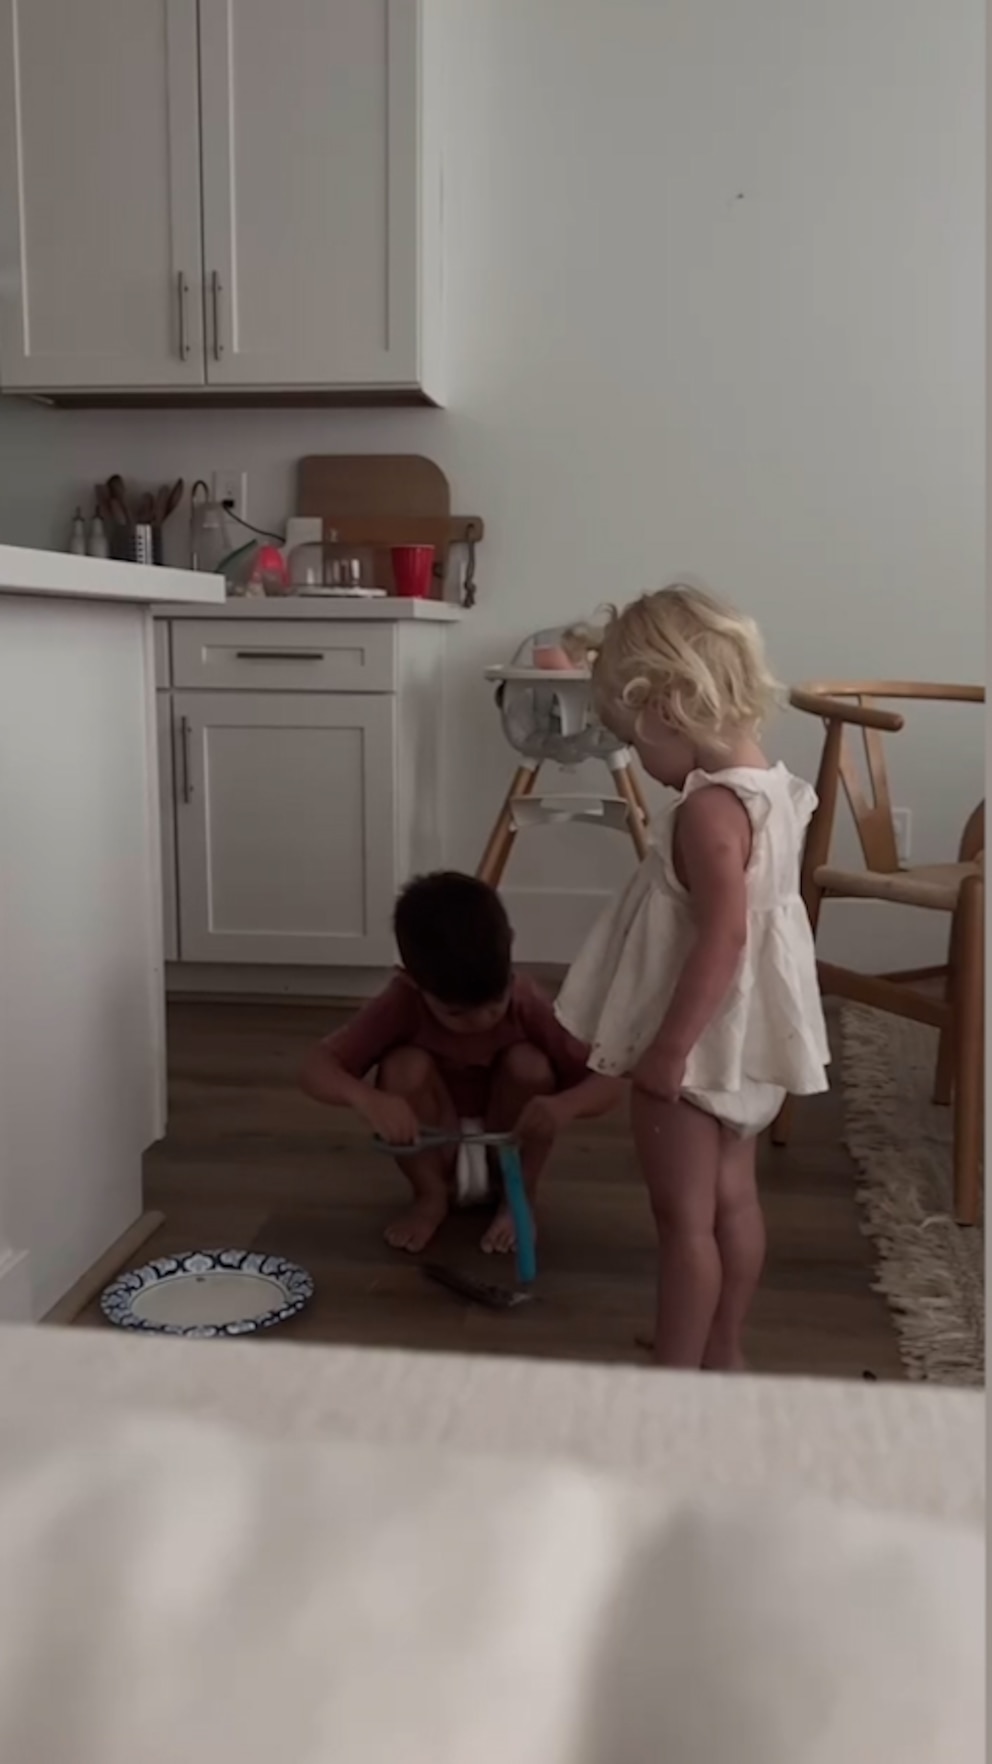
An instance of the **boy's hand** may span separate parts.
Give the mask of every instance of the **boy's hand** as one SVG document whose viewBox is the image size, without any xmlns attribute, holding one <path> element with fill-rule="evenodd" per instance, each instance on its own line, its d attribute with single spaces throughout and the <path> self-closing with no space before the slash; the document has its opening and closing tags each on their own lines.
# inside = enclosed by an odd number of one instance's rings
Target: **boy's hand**
<svg viewBox="0 0 992 1764">
<path fill-rule="evenodd" d="M 376 1136 L 388 1145 L 413 1145 L 420 1135 L 420 1124 L 408 1102 L 403 1098 L 370 1088 L 367 1099 L 363 1100 L 361 1113 Z"/>
<path fill-rule="evenodd" d="M 566 1111 L 562 1108 L 560 1096 L 536 1096 L 526 1104 L 517 1121 L 516 1134 L 522 1140 L 527 1140 L 534 1144 L 550 1145 L 566 1123 Z"/>
</svg>

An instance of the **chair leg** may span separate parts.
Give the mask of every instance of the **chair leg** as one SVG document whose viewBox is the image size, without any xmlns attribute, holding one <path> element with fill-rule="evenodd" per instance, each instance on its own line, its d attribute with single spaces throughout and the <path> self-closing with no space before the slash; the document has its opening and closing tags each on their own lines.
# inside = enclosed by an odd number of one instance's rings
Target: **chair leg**
<svg viewBox="0 0 992 1764">
<path fill-rule="evenodd" d="M 984 1016 L 984 890 L 980 877 L 972 877 L 962 884 L 956 915 L 954 939 L 956 957 L 950 983 L 955 1056 L 953 1089 L 954 1127 L 953 1166 L 955 1216 L 961 1225 L 975 1225 L 979 1218 L 982 1187 Z"/>
<path fill-rule="evenodd" d="M 530 763 L 519 767 L 514 775 L 476 872 L 477 877 L 495 888 L 499 885 L 516 836 L 516 830 L 513 824 L 513 802 L 515 798 L 528 796 L 535 790 L 540 768 L 539 763 Z"/>
<path fill-rule="evenodd" d="M 627 768 L 632 793 L 640 809 L 645 825 L 649 822 L 651 817 L 649 807 L 644 794 L 637 768 L 631 760 Z"/>
<path fill-rule="evenodd" d="M 936 1106 L 949 1106 L 952 1100 L 955 1059 L 953 1006 L 949 1012 L 949 1018 L 940 1031 L 932 1100 Z M 946 991 L 950 1006 L 954 972 L 958 962 L 959 916 L 956 911 L 952 918 L 948 952 Z"/>
<path fill-rule="evenodd" d="M 786 1096 L 781 1108 L 770 1129 L 771 1144 L 777 1148 L 784 1148 L 788 1145 L 791 1133 L 794 1109 L 794 1099 L 790 1096 Z M 811 881 L 804 888 L 804 902 L 806 906 L 812 935 L 815 940 L 822 899 L 822 894 Z"/>
<path fill-rule="evenodd" d="M 610 766 L 617 794 L 625 801 L 628 812 L 628 826 L 639 860 L 643 860 L 649 850 L 643 805 L 638 788 L 633 781 L 631 762 L 627 759 Z"/>
<path fill-rule="evenodd" d="M 945 1025 L 940 1032 L 937 1061 L 932 1099 L 935 1105 L 947 1107 L 952 1101 L 954 1065 L 954 1046 L 953 1029 L 951 1025 Z"/>
</svg>

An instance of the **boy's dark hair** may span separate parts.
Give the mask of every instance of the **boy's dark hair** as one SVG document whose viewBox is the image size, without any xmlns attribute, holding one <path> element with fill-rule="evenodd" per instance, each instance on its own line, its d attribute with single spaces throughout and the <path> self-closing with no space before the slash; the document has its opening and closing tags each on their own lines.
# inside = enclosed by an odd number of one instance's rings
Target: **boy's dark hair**
<svg viewBox="0 0 992 1764">
<path fill-rule="evenodd" d="M 402 890 L 394 911 L 394 932 L 404 968 L 416 985 L 444 1005 L 468 1008 L 489 1004 L 504 996 L 511 979 L 512 931 L 502 901 L 491 886 L 467 874 L 441 871 L 414 879 Z"/>
</svg>

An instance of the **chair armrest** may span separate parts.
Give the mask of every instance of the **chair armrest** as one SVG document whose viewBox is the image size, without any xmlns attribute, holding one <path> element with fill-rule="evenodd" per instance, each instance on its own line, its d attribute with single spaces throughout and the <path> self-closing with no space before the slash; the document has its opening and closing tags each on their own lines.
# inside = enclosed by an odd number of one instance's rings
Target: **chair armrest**
<svg viewBox="0 0 992 1764">
<path fill-rule="evenodd" d="M 828 722 L 834 721 L 889 732 L 898 732 L 904 728 L 904 718 L 899 713 L 827 696 L 817 691 L 794 687 L 789 693 L 789 703 L 794 708 Z"/>
</svg>

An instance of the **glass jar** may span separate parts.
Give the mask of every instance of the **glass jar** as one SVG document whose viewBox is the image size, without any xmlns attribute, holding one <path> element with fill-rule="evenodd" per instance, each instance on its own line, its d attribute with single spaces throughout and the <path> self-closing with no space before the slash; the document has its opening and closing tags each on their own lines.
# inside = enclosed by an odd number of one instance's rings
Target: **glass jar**
<svg viewBox="0 0 992 1764">
<path fill-rule="evenodd" d="M 289 555 L 289 578 L 292 591 L 296 592 L 323 587 L 325 570 L 324 547 L 318 540 L 299 544 L 292 548 Z"/>
</svg>

